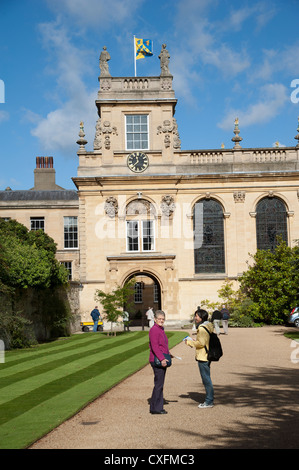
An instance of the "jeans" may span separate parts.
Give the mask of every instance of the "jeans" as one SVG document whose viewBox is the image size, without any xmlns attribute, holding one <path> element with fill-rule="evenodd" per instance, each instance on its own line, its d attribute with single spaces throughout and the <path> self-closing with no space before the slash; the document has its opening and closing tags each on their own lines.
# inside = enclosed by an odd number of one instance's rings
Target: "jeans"
<svg viewBox="0 0 299 470">
<path fill-rule="evenodd" d="M 100 320 L 96 320 L 95 322 L 94 320 L 93 332 L 97 332 L 98 322 Z"/>
<path fill-rule="evenodd" d="M 208 362 L 204 362 L 198 361 L 198 365 L 203 384 L 205 388 L 206 394 L 205 403 L 208 404 L 213 404 L 214 396 L 214 392 L 213 385 L 211 380 L 210 371 L 210 363 Z"/>
</svg>

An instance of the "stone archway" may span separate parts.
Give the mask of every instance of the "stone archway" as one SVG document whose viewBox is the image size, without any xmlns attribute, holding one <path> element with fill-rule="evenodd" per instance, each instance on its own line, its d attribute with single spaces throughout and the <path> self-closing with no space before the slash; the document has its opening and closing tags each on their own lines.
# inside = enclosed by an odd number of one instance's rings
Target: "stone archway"
<svg viewBox="0 0 299 470">
<path fill-rule="evenodd" d="M 130 317 L 130 326 L 140 326 L 143 328 L 149 324 L 145 314 L 149 307 L 152 307 L 153 311 L 161 309 L 161 287 L 157 278 L 150 273 L 140 272 L 136 272 L 128 277 L 125 282 L 127 282 L 133 278 L 136 278 L 134 298 L 130 300 L 130 308 L 128 308 Z"/>
</svg>

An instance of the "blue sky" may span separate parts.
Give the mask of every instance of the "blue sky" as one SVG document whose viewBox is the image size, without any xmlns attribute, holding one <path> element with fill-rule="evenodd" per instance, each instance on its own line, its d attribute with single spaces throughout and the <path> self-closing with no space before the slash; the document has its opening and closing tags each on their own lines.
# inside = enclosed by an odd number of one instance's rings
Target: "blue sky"
<svg viewBox="0 0 299 470">
<path fill-rule="evenodd" d="M 99 84 L 99 56 L 104 44 L 112 57 L 108 65 L 112 76 L 134 76 L 133 36 L 153 39 L 155 56 L 137 61 L 137 76 L 160 75 L 159 53 L 162 43 L 166 43 L 171 57 L 169 66 L 177 99 L 176 116 L 183 150 L 220 148 L 223 142 L 226 148 L 232 148 L 234 120 L 238 116 L 243 148 L 271 147 L 278 141 L 281 146 L 295 146 L 299 112 L 299 0 L 230 1 L 224 0 L 83 0 L 0 0 L 0 82 L 5 88 L 2 98 L 0 89 L 0 155 L 1 159 L 0 188 L 27 189 L 32 187 L 36 156 L 53 156 L 56 173 L 56 183 L 67 189 L 75 189 L 71 178 L 77 174 L 77 141 L 80 121 L 84 121 L 88 150 L 92 150 L 97 115 L 95 101 Z"/>
</svg>

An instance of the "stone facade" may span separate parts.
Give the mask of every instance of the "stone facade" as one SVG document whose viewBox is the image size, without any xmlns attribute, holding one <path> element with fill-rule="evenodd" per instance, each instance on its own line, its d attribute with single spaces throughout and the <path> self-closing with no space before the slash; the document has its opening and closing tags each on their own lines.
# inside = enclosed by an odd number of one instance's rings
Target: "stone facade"
<svg viewBox="0 0 299 470">
<path fill-rule="evenodd" d="M 299 147 L 242 148 L 239 123 L 236 118 L 232 149 L 181 150 L 179 131 L 175 118 L 176 99 L 172 85 L 172 75 L 162 73 L 160 77 L 123 77 L 99 76 L 100 86 L 96 102 L 98 112 L 93 151 L 86 150 L 82 124 L 79 136 L 79 164 L 77 176 L 73 180 L 79 192 L 80 248 L 80 279 L 84 286 L 81 296 L 81 313 L 85 317 L 93 306 L 95 289 L 108 291 L 134 276 L 141 286 L 145 284 L 140 279 L 152 279 L 157 291 L 156 306 L 166 311 L 168 323 L 181 323 L 187 321 L 203 299 L 216 300 L 218 290 L 226 279 L 237 281 L 238 275 L 246 269 L 249 254 L 257 250 L 256 214 L 258 202 L 265 198 L 281 201 L 285 206 L 287 241 L 292 247 L 299 236 L 299 208 L 298 199 L 299 177 Z M 204 201 L 216 201 L 222 212 L 223 236 L 221 269 L 201 272 L 200 261 L 195 268 L 194 210 Z M 144 115 L 147 143 L 130 144 L 130 121 L 136 121 Z M 202 243 L 209 244 L 212 236 L 205 226 Z M 211 248 L 211 256 L 217 257 L 217 245 Z M 135 229 L 135 245 L 129 231 Z M 144 302 L 141 306 L 144 314 L 148 306 Z M 145 237 L 144 226 L 151 232 Z"/>
<path fill-rule="evenodd" d="M 160 53 L 161 75 L 157 77 L 112 77 L 108 68 L 109 53 L 104 47 L 100 62 L 99 90 L 95 102 L 98 113 L 92 150 L 88 150 L 84 132 L 84 124 L 80 122 L 78 158 L 79 162 L 77 175 L 72 178 L 77 190 L 67 191 L 55 186 L 55 173 L 50 163 L 46 169 L 37 165 L 35 172 L 35 187 L 28 191 L 0 191 L 0 216 L 15 218 L 30 229 L 30 218 L 35 215 L 45 217 L 46 231 L 58 244 L 57 258 L 61 261 L 73 261 L 73 277 L 83 289 L 79 289 L 81 319 L 89 321 L 97 288 L 108 292 L 132 278 L 136 278 L 135 305 L 130 318 L 140 314 L 144 317 L 147 307 L 161 308 L 166 312 L 167 324 L 181 324 L 189 321 L 194 311 L 203 299 L 216 300 L 218 290 L 227 278 L 237 285 L 238 277 L 247 267 L 247 262 L 263 240 L 269 245 L 275 243 L 276 235 L 281 235 L 291 247 L 299 237 L 299 146 L 264 148 L 245 148 L 237 118 L 232 129 L 232 149 L 182 150 L 178 126 L 175 118 L 176 100 L 168 67 L 169 55 L 164 44 Z M 65 249 L 63 220 L 65 216 L 78 217 L 79 245 L 74 249 Z"/>
</svg>

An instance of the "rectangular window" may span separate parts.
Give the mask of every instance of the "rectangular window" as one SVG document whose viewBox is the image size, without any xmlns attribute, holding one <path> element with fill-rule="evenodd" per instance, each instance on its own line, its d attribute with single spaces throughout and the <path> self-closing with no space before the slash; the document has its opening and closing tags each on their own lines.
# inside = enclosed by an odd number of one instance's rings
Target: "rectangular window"
<svg viewBox="0 0 299 470">
<path fill-rule="evenodd" d="M 31 217 L 30 220 L 30 230 L 37 231 L 35 230 L 39 230 L 39 229 L 44 231 L 44 217 Z"/>
<path fill-rule="evenodd" d="M 133 252 L 144 251 L 154 251 L 155 249 L 154 225 L 154 221 L 150 220 L 145 220 L 140 222 L 133 220 L 135 221 L 127 221 L 127 251 Z M 140 224 L 141 222 L 141 233 L 140 230 Z"/>
<path fill-rule="evenodd" d="M 146 221 L 142 221 L 142 243 L 143 251 L 153 251 L 154 249 L 154 225 L 152 220 L 148 220 Z"/>
<path fill-rule="evenodd" d="M 68 279 L 69 281 L 72 280 L 72 262 L 70 261 L 64 261 L 60 263 L 64 265 L 68 272 Z"/>
<path fill-rule="evenodd" d="M 135 303 L 142 303 L 143 299 L 142 298 L 143 289 L 142 291 L 142 284 L 141 282 L 137 282 L 138 283 L 135 283 L 134 300 Z"/>
<path fill-rule="evenodd" d="M 149 148 L 148 121 L 148 115 L 126 115 L 126 150 L 145 150 Z"/>
<path fill-rule="evenodd" d="M 64 217 L 64 248 L 68 249 L 73 248 L 78 248 L 78 224 L 77 217 L 73 216 L 67 216 L 69 217 Z"/>
<path fill-rule="evenodd" d="M 127 221 L 127 251 L 139 251 L 139 222 L 137 221 Z"/>
</svg>

